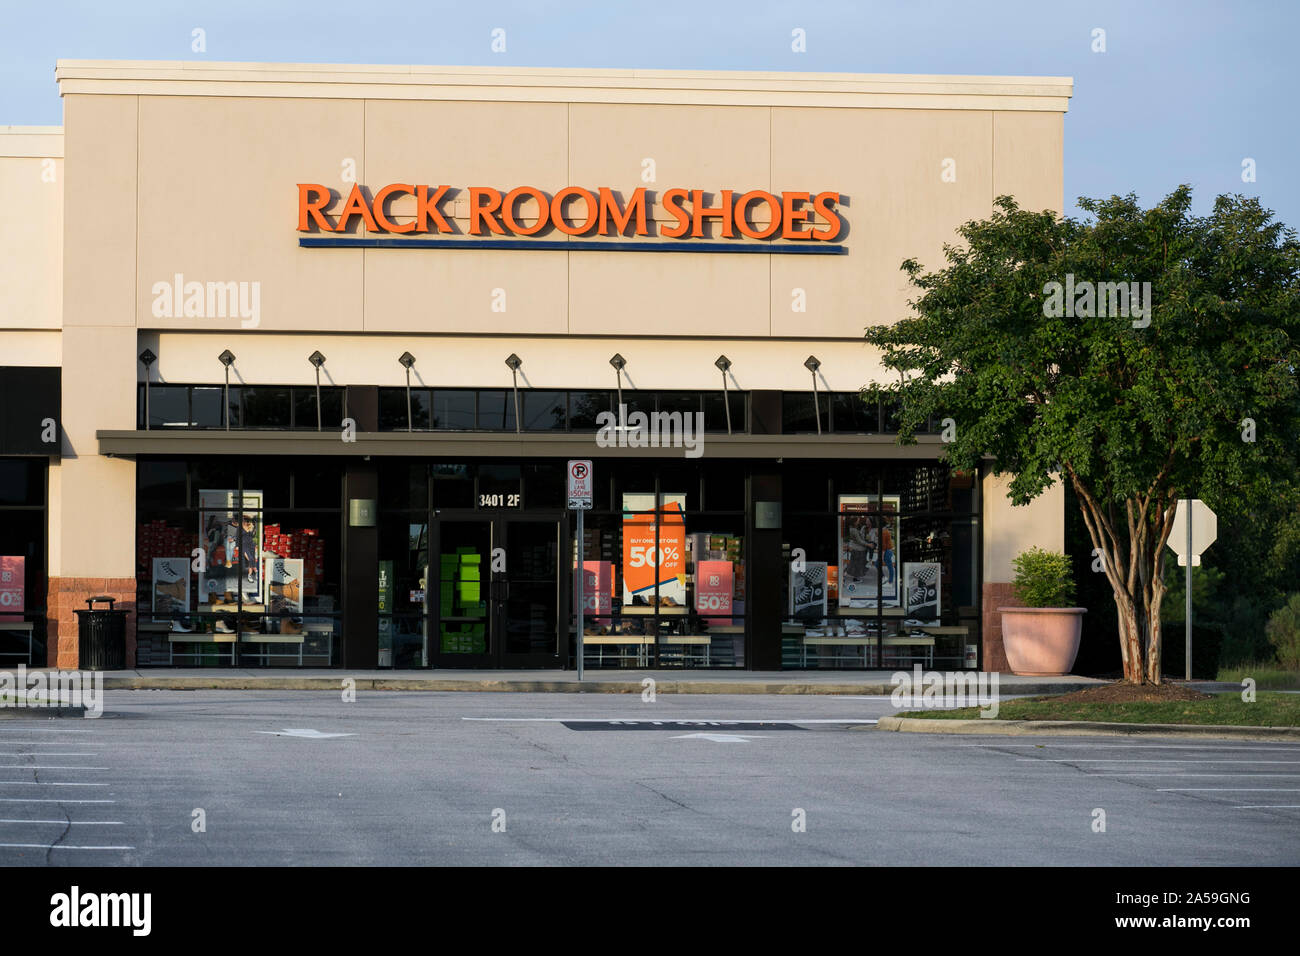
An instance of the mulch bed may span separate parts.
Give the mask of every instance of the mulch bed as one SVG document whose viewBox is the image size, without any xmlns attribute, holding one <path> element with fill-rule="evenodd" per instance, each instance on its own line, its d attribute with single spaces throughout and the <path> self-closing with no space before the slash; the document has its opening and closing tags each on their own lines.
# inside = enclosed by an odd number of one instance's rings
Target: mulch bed
<svg viewBox="0 0 1300 956">
<path fill-rule="evenodd" d="M 1148 684 L 1137 685 L 1121 682 L 1088 688 L 1051 698 L 1055 702 L 1066 703 L 1140 703 L 1170 701 L 1198 701 L 1211 699 L 1212 695 L 1206 694 L 1181 683 L 1167 682 L 1158 685 Z"/>
</svg>

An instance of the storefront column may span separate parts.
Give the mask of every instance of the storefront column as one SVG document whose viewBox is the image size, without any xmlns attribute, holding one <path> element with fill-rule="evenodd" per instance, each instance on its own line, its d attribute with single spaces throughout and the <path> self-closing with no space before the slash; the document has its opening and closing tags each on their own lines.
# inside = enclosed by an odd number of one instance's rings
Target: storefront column
<svg viewBox="0 0 1300 956">
<path fill-rule="evenodd" d="M 377 520 L 378 468 L 374 461 L 362 458 L 348 458 L 344 481 L 345 498 L 343 511 L 344 541 L 342 574 L 343 616 L 342 665 L 347 668 L 375 668 L 378 664 L 378 524 Z M 346 416 L 354 420 L 358 432 L 378 431 L 378 389 L 374 387 L 347 387 Z"/>
<path fill-rule="evenodd" d="M 749 668 L 756 670 L 780 670 L 782 665 L 782 632 L 784 588 L 781 517 L 782 483 L 780 474 L 775 471 L 761 471 L 756 468 L 750 478 L 746 536 L 748 543 L 746 558 L 747 592 L 746 616 L 749 622 Z"/>
<path fill-rule="evenodd" d="M 1000 606 L 1018 606 L 1021 602 L 1015 597 L 1011 583 L 1014 576 L 1013 559 L 1023 551 L 1035 546 L 1058 553 L 1064 551 L 1064 485 L 1059 481 L 1027 505 L 1014 507 L 1007 495 L 1010 484 L 1010 476 L 996 476 L 989 472 L 982 479 L 983 572 L 982 593 L 982 670 L 989 672 L 1010 672 L 1003 642 Z"/>
</svg>

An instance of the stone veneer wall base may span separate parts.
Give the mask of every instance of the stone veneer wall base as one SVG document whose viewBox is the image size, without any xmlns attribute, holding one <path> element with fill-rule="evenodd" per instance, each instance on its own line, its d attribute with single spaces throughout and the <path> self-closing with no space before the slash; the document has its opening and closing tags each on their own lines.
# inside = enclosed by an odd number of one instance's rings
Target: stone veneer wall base
<svg viewBox="0 0 1300 956">
<path fill-rule="evenodd" d="M 1021 602 L 1015 597 L 1011 583 L 985 582 L 982 588 L 982 629 L 983 671 L 1011 672 L 1010 666 L 1004 650 L 1001 614 L 998 607 L 1020 606 Z"/>
<path fill-rule="evenodd" d="M 137 584 L 135 578 L 96 578 L 50 577 L 48 589 L 48 609 L 47 666 L 73 670 L 79 666 L 78 618 L 74 611 L 87 608 L 86 599 L 106 595 L 117 601 L 113 607 L 131 612 L 126 623 L 126 667 L 131 670 L 135 665 Z"/>
</svg>

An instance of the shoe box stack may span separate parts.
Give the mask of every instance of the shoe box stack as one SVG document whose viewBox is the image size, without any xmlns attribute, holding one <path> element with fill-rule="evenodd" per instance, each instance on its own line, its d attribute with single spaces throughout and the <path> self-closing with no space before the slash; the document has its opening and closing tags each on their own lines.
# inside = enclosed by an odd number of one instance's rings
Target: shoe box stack
<svg viewBox="0 0 1300 956">
<path fill-rule="evenodd" d="M 303 594 L 308 597 L 317 595 L 324 576 L 324 543 L 317 529 L 303 529 L 286 532 L 277 523 L 264 526 L 263 550 L 265 554 L 286 558 L 303 559 Z"/>
<path fill-rule="evenodd" d="M 168 525 L 165 519 L 157 519 L 137 527 L 137 552 L 138 568 L 145 580 L 151 579 L 153 558 L 171 558 L 184 557 L 187 562 L 191 560 L 193 550 L 199 547 L 199 540 L 197 532 L 189 531 L 179 526 Z"/>
<path fill-rule="evenodd" d="M 471 546 L 457 548 L 455 553 L 440 554 L 440 598 L 443 616 L 482 619 L 487 614 L 482 571 L 482 555 Z M 478 622 L 444 622 L 440 623 L 440 645 L 443 653 L 486 653 L 485 624 Z"/>
</svg>

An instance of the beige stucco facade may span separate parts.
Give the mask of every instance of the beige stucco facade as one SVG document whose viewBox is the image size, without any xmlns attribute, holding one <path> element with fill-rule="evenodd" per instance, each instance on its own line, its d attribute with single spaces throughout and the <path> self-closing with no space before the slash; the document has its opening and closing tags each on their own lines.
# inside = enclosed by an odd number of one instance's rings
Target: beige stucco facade
<svg viewBox="0 0 1300 956">
<path fill-rule="evenodd" d="M 135 430 L 139 351 L 147 346 L 158 355 L 153 382 L 221 382 L 220 350 L 235 352 L 234 383 L 311 384 L 310 351 L 323 351 L 327 384 L 397 386 L 405 381 L 398 354 L 416 355 L 415 382 L 450 387 L 510 387 L 505 355 L 521 356 L 521 387 L 611 388 L 610 354 L 627 356 L 625 385 L 640 388 L 718 388 L 717 354 L 732 358 L 730 387 L 740 390 L 808 390 L 807 355 L 819 356 L 818 389 L 845 392 L 885 379 L 876 354 L 861 343 L 862 329 L 906 316 L 909 291 L 898 265 L 908 257 L 934 267 L 959 223 L 989 215 L 995 195 L 1012 192 L 1024 208 L 1062 209 L 1062 129 L 1072 83 L 1062 78 L 902 76 L 81 61 L 60 61 L 55 71 L 64 108 L 63 129 L 0 127 L 0 189 L 7 213 L 0 227 L 0 365 L 61 365 L 63 452 L 51 467 L 49 579 L 121 581 L 134 576 L 134 462 L 101 454 L 97 432 Z M 534 186 L 551 195 L 567 186 L 651 191 L 651 222 L 670 220 L 659 198 L 668 189 L 836 192 L 843 222 L 841 255 L 300 247 L 297 226 L 297 183 L 323 183 L 346 197 L 353 184 L 436 183 L 454 187 L 443 209 L 462 234 L 469 228 L 468 186 Z M 1013 554 L 1028 544 L 1062 547 L 1060 486 L 1027 508 L 1012 510 L 991 478 L 985 485 L 984 579 L 1006 583 Z M 257 285 L 256 324 L 239 316 L 160 314 L 157 286 L 183 281 Z M 403 196 L 391 206 L 394 222 L 410 222 L 415 201 Z"/>
</svg>

